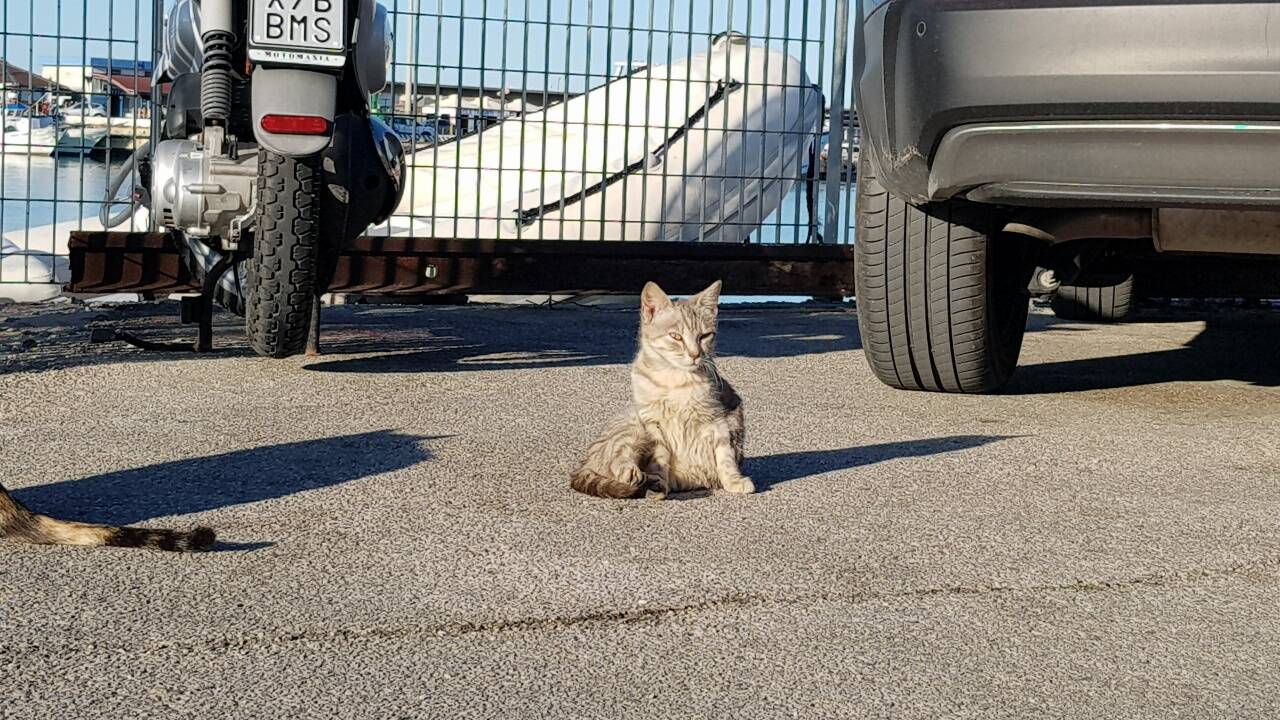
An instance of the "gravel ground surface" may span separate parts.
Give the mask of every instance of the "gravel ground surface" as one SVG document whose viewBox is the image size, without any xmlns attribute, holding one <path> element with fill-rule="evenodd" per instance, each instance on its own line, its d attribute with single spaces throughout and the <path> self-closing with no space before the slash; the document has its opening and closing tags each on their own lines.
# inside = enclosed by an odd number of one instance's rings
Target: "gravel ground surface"
<svg viewBox="0 0 1280 720">
<path fill-rule="evenodd" d="M 722 367 L 746 398 L 751 473 L 763 493 L 654 502 L 605 502 L 572 495 L 565 477 L 590 438 L 625 401 L 635 316 L 627 310 L 564 308 L 355 306 L 326 311 L 325 356 L 273 362 L 249 356 L 231 318 L 219 317 L 219 352 L 205 357 L 140 353 L 117 344 L 88 345 L 90 329 L 117 325 L 182 338 L 172 305 L 100 308 L 0 306 L 0 480 L 31 508 L 72 518 L 157 525 L 212 524 L 222 536 L 216 552 L 196 556 L 0 544 L 0 716 L 17 718 L 462 717 L 1011 717 L 1277 717 L 1280 701 L 1280 315 L 1261 311 L 1147 311 L 1132 325 L 1087 326 L 1034 316 L 1017 382 L 999 397 L 953 397 L 895 392 L 878 385 L 864 364 L 852 310 L 816 307 L 726 309 L 721 331 Z"/>
</svg>

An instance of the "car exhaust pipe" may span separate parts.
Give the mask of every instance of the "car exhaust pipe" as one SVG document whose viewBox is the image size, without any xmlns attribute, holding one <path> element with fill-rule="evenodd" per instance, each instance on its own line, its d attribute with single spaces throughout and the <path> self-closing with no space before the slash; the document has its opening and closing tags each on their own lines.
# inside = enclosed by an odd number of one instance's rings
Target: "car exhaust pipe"
<svg viewBox="0 0 1280 720">
<path fill-rule="evenodd" d="M 1147 239 L 1152 237 L 1153 229 L 1152 211 L 1147 209 L 1118 209 L 1108 210 L 1086 209 L 1046 209 L 1019 213 L 1003 226 L 1003 231 L 1029 237 L 1049 245 L 1056 245 L 1077 240 L 1092 239 Z"/>
</svg>

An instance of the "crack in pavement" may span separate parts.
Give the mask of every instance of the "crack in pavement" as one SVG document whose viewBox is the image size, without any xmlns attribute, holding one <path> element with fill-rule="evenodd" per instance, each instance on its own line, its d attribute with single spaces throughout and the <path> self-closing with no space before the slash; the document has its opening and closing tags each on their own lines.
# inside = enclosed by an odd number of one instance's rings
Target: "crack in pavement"
<svg viewBox="0 0 1280 720">
<path fill-rule="evenodd" d="M 595 626 L 659 623 L 676 618 L 730 608 L 809 604 L 827 602 L 858 605 L 881 601 L 907 601 L 943 597 L 1071 592 L 1122 592 L 1136 589 L 1185 587 L 1204 581 L 1250 577 L 1262 579 L 1280 568 L 1280 556 L 1240 562 L 1220 568 L 1205 568 L 1165 574 L 1156 573 L 1120 580 L 1081 580 L 1071 583 L 1028 585 L 960 585 L 922 588 L 895 592 L 855 591 L 846 593 L 822 592 L 781 595 L 762 593 L 734 593 L 687 604 L 610 610 L 555 616 L 486 621 L 459 621 L 435 624 L 411 624 L 389 627 L 288 630 L 282 629 L 211 639 L 190 639 L 156 643 L 143 647 L 135 645 L 106 646 L 94 644 L 91 650 L 136 653 L 161 650 L 220 651 L 261 647 L 297 642 L 320 643 L 367 640 L 395 640 L 416 637 L 458 638 L 476 634 L 495 634 Z M 33 643 L 0 645 L 0 656 L 49 647 Z"/>
</svg>

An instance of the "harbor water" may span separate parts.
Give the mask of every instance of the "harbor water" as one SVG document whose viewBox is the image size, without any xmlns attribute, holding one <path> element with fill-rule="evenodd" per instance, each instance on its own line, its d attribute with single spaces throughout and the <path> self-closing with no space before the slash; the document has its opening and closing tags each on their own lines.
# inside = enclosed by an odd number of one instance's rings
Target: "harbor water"
<svg viewBox="0 0 1280 720">
<path fill-rule="evenodd" d="M 3 173 L 0 177 L 0 222 L 4 233 L 22 247 L 21 235 L 27 230 L 85 217 L 94 217 L 105 194 L 111 169 L 120 167 L 127 156 L 118 153 L 111 163 L 89 158 L 62 158 L 7 155 L 3 157 Z"/>
</svg>

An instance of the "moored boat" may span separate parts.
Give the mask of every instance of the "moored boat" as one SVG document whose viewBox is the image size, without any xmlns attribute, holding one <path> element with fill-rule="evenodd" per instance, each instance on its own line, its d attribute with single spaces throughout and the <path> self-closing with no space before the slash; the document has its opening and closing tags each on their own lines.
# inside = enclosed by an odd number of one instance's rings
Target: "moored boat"
<svg viewBox="0 0 1280 720">
<path fill-rule="evenodd" d="M 3 124 L 3 133 L 0 137 L 0 155 L 24 155 L 49 156 L 53 154 L 59 142 L 59 127 L 57 119 L 51 116 L 34 115 L 28 106 L 20 104 L 11 104 L 4 107 Z"/>
</svg>

